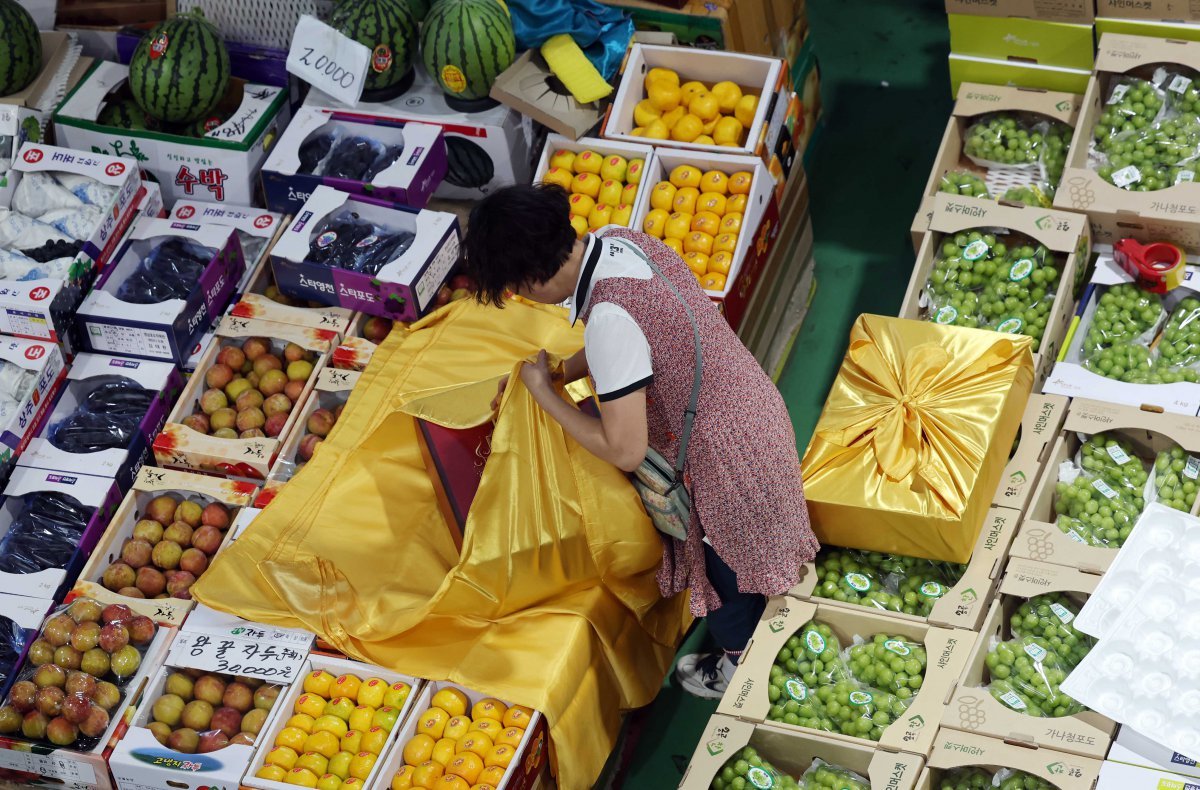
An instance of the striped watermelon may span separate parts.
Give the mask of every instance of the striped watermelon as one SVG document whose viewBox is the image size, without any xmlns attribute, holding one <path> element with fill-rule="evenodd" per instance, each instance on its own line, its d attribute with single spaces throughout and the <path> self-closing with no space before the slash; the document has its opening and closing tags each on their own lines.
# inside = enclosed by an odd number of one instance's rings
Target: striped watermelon
<svg viewBox="0 0 1200 790">
<path fill-rule="evenodd" d="M 203 13 L 197 8 L 159 24 L 141 40 L 132 57 L 129 69 L 129 88 L 134 99 L 149 116 L 169 123 L 187 123 L 208 115 L 224 96 L 230 79 L 230 62 L 227 49 L 216 28 L 203 17 Z"/>
<path fill-rule="evenodd" d="M 411 9 L 409 0 L 344 0 L 334 9 L 329 22 L 330 26 L 371 49 L 372 57 L 364 84 L 363 98 L 368 101 L 384 101 L 399 95 L 410 85 L 411 71 L 417 44 L 418 20 Z"/>
<path fill-rule="evenodd" d="M 97 118 L 97 124 L 130 130 L 147 130 L 152 124 L 139 105 L 130 99 L 123 99 L 118 101 L 109 102 L 101 111 Z"/>
<path fill-rule="evenodd" d="M 0 68 L 0 96 L 6 96 L 21 91 L 33 81 L 41 70 L 42 54 L 41 39 L 36 25 L 30 14 L 14 0 L 0 0 Z"/>
<path fill-rule="evenodd" d="M 496 78 L 513 63 L 515 55 L 515 39 L 510 18 L 505 7 L 496 0 L 436 0 L 425 20 L 422 33 L 422 48 L 424 65 L 428 73 L 452 99 L 471 101 L 486 99 Z"/>
<path fill-rule="evenodd" d="M 464 137 L 446 135 L 444 139 L 447 151 L 448 165 L 445 181 L 455 186 L 468 189 L 479 189 L 487 185 L 494 176 L 494 165 L 486 151 L 479 145 Z"/>
</svg>

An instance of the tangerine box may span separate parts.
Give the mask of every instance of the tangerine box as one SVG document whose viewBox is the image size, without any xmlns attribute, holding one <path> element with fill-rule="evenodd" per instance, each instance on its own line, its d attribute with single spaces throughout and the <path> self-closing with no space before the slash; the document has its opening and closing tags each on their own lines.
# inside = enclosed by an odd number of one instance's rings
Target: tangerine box
<svg viewBox="0 0 1200 790">
<path fill-rule="evenodd" d="M 1085 757 L 1101 759 L 1105 756 L 1116 728 L 1115 722 L 1092 711 L 1057 718 L 1028 715 L 1013 708 L 1025 705 L 1017 698 L 1011 706 L 996 699 L 986 687 L 989 681 L 986 659 L 993 643 L 1006 639 L 1010 619 L 1023 600 L 1051 592 L 1062 592 L 1081 606 L 1098 585 L 1100 577 L 1069 568 L 1013 558 L 999 587 L 999 597 L 993 602 L 961 675 L 946 696 L 943 726 L 998 738 L 1011 742 L 1058 750 Z M 1065 614 L 1056 614 L 1067 623 L 1073 618 L 1068 609 Z"/>
<path fill-rule="evenodd" d="M 643 162 L 638 182 L 629 182 L 627 173 L 619 180 L 625 189 L 631 183 L 638 185 L 631 200 L 623 194 L 617 203 L 629 206 L 631 216 L 627 222 L 612 221 L 611 224 L 624 225 L 638 229 L 634 222 L 641 212 L 641 208 L 648 198 L 648 194 L 653 184 L 646 183 L 645 174 L 650 171 L 655 151 L 650 145 L 624 143 L 587 137 L 576 140 L 556 134 L 548 134 L 533 177 L 533 184 L 544 183 L 548 172 L 557 167 L 552 161 L 558 153 L 565 151 L 575 155 L 590 152 L 606 163 L 610 157 L 619 156 L 629 162 L 639 158 Z M 603 182 L 607 180 L 603 174 L 604 164 L 596 172 Z M 580 171 L 571 170 L 572 180 L 581 172 L 593 172 L 589 170 Z M 597 225 L 595 229 L 611 223 L 604 222 Z M 597 205 L 604 201 L 596 200 Z M 572 192 L 571 188 L 563 187 Z"/>
<path fill-rule="evenodd" d="M 142 468 L 82 570 L 70 595 L 71 599 L 82 596 L 94 599 L 106 605 L 115 603 L 127 605 L 135 612 L 149 617 L 162 624 L 180 626 L 195 604 L 192 599 L 172 598 L 157 599 L 127 597 L 105 587 L 102 582 L 103 573 L 113 563 L 119 561 L 124 544 L 133 537 L 135 525 L 145 516 L 147 505 L 158 496 L 169 495 L 203 504 L 220 503 L 228 508 L 229 516 L 220 545 L 214 554 L 219 553 L 232 539 L 232 525 L 242 509 L 251 504 L 258 489 L 252 483 L 147 466 Z"/>
<path fill-rule="evenodd" d="M 307 423 L 312 414 L 320 408 L 334 413 L 336 418 L 345 406 L 361 375 L 357 372 L 326 367 L 320 372 L 313 390 L 301 408 L 295 428 L 284 443 L 268 478 L 268 483 L 285 484 L 302 468 L 306 461 L 301 453 L 301 445 L 310 433 Z"/>
<path fill-rule="evenodd" d="M 1016 769 L 1032 775 L 1060 790 L 1094 790 L 1101 770 L 1101 761 L 1038 746 L 1019 745 L 974 733 L 942 728 L 937 735 L 932 752 L 916 786 L 916 790 L 934 790 L 942 786 L 949 773 L 957 769 L 976 767 L 996 773 L 1004 769 Z"/>
<path fill-rule="evenodd" d="M 535 709 L 530 717 L 518 745 L 512 748 L 512 755 L 501 780 L 493 783 L 495 790 L 532 790 L 536 787 L 543 769 L 547 765 L 549 745 L 547 724 L 543 715 Z M 412 701 L 412 714 L 405 718 L 394 743 L 381 762 L 378 775 L 379 787 L 388 787 L 394 776 L 405 767 L 405 746 L 417 734 L 423 714 L 430 709 L 434 695 L 448 688 L 454 688 L 467 696 L 471 708 L 488 697 L 477 691 L 444 681 L 431 681 L 426 683 Z M 505 705 L 511 707 L 511 702 L 501 701 Z"/>
<path fill-rule="evenodd" d="M 225 225 L 235 228 L 242 250 L 246 271 L 235 289 L 234 302 L 246 292 L 255 276 L 269 259 L 269 250 L 283 227 L 283 216 L 272 212 L 257 208 L 190 200 L 181 200 L 176 202 L 170 213 L 170 218 L 178 221 Z"/>
<path fill-rule="evenodd" d="M 932 749 L 937 723 L 941 720 L 946 702 L 976 643 L 976 635 L 968 630 L 949 629 L 898 619 L 886 614 L 859 607 L 855 610 L 783 597 L 771 597 L 716 712 L 759 723 L 787 732 L 818 734 L 823 739 L 890 752 L 902 752 L 926 758 Z M 854 645 L 857 636 L 866 639 L 880 633 L 924 645 L 928 659 L 923 684 L 904 713 L 885 728 L 878 743 L 864 738 L 809 729 L 780 722 L 768 722 L 767 717 L 772 704 L 768 695 L 772 666 L 778 653 L 799 630 L 812 620 L 829 625 L 841 646 Z M 863 704 L 871 704 L 869 695 Z"/>
<path fill-rule="evenodd" d="M 296 422 L 298 411 L 295 404 L 303 402 L 311 391 L 317 376 L 328 360 L 336 334 L 328 330 L 307 329 L 269 321 L 226 316 L 219 325 L 213 342 L 206 350 L 165 425 L 152 444 L 157 464 L 164 467 L 261 481 L 267 476 L 283 442 Z M 230 439 L 203 434 L 183 424 L 185 418 L 199 410 L 199 399 L 206 387 L 205 376 L 224 347 L 242 345 L 245 340 L 258 337 L 268 339 L 272 354 L 281 355 L 288 343 L 295 343 L 316 356 L 313 368 L 284 425 L 277 436 Z"/>
</svg>

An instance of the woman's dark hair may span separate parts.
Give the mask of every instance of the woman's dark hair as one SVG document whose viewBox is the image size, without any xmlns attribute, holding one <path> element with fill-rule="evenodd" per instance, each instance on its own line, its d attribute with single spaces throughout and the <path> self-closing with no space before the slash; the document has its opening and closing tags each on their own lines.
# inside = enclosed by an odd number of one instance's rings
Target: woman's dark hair
<svg viewBox="0 0 1200 790">
<path fill-rule="evenodd" d="M 541 284 L 551 279 L 568 259 L 576 241 L 576 233 L 569 220 L 568 193 L 556 185 L 515 185 L 497 191 L 480 200 L 470 213 L 465 244 L 465 272 L 477 284 L 479 302 L 502 306 L 505 292 L 529 284 Z"/>
</svg>

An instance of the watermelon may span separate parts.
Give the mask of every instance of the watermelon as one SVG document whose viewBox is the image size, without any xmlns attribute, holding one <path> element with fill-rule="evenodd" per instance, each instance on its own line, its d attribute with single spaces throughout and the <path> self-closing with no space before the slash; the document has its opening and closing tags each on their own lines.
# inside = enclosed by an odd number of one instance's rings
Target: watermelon
<svg viewBox="0 0 1200 790">
<path fill-rule="evenodd" d="M 145 113 L 138 104 L 130 99 L 122 99 L 123 100 L 109 102 L 98 115 L 97 124 L 130 130 L 147 130 L 151 125 Z"/>
<path fill-rule="evenodd" d="M 418 20 L 411 9 L 409 0 L 343 0 L 331 14 L 329 25 L 349 37 L 368 47 L 372 53 L 371 62 L 364 82 L 363 99 L 370 101 L 385 101 L 401 94 L 411 85 L 412 67 L 417 45 Z"/>
<path fill-rule="evenodd" d="M 422 53 L 426 71 L 452 99 L 471 101 L 486 99 L 496 78 L 513 63 L 515 55 L 515 39 L 511 22 L 505 7 L 496 0 L 436 0 L 424 22 L 422 34 Z"/>
<path fill-rule="evenodd" d="M 129 69 L 129 88 L 134 99 L 149 116 L 168 123 L 189 123 L 209 114 L 225 95 L 230 80 L 230 61 L 227 49 L 215 27 L 205 19 L 202 12 L 197 8 L 160 23 L 140 41 L 131 59 Z"/>
<path fill-rule="evenodd" d="M 455 186 L 468 189 L 479 189 L 487 185 L 494 176 L 494 164 L 485 150 L 480 146 L 467 138 L 459 136 L 444 136 L 447 151 L 448 167 L 445 181 Z"/>
<path fill-rule="evenodd" d="M 41 70 L 42 60 L 41 39 L 36 25 L 29 12 L 14 0 L 0 0 L 0 45 L 0 96 L 6 96 L 21 91 L 33 81 Z"/>
</svg>

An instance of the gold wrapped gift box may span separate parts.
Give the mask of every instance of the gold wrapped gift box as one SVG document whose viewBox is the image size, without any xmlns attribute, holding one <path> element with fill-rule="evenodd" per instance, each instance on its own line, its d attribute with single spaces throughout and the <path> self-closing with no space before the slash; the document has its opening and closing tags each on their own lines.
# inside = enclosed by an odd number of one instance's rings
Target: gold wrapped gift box
<svg viewBox="0 0 1200 790">
<path fill-rule="evenodd" d="M 803 461 L 805 491 L 815 532 L 820 540 L 831 545 L 955 562 L 967 562 L 1000 479 L 1017 433 L 1033 379 L 1031 340 L 1021 336 L 864 314 L 852 326 L 849 346 Z"/>
</svg>

